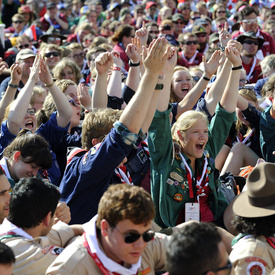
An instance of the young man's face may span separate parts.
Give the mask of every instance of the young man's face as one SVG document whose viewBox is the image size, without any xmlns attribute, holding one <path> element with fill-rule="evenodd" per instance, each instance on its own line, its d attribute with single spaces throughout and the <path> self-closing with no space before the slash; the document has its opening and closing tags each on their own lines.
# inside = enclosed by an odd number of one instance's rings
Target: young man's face
<svg viewBox="0 0 275 275">
<path fill-rule="evenodd" d="M 142 234 L 150 230 L 151 224 L 150 222 L 146 227 L 143 223 L 138 225 L 127 219 L 122 221 L 118 222 L 115 228 L 109 226 L 107 230 L 107 235 L 105 239 L 107 243 L 107 247 L 105 250 L 106 255 L 114 261 L 119 263 L 122 262 L 129 265 L 136 264 L 148 243 L 143 240 L 142 236 L 136 241 L 132 243 L 125 243 L 124 239 L 127 233 L 135 233 Z"/>
<path fill-rule="evenodd" d="M 244 18 L 241 22 L 241 24 L 245 32 L 252 31 L 254 31 L 256 34 L 258 29 L 258 24 L 256 12 L 255 14 L 254 12 L 249 15 L 244 17 Z"/>
<path fill-rule="evenodd" d="M 257 52 L 259 47 L 258 46 L 258 39 L 253 39 L 248 37 L 244 39 L 243 44 L 243 54 L 246 56 L 252 57 L 256 55 Z"/>
<path fill-rule="evenodd" d="M 11 196 L 9 191 L 10 191 L 11 186 L 6 176 L 5 175 L 1 175 L 0 178 L 0 225 L 3 221 L 5 217 L 6 218 L 8 216 L 9 212 L 9 208 L 10 200 Z M 1 272 L 0 272 L 1 275 L 3 273 Z M 0 269 L 1 271 L 1 267 Z"/>
</svg>

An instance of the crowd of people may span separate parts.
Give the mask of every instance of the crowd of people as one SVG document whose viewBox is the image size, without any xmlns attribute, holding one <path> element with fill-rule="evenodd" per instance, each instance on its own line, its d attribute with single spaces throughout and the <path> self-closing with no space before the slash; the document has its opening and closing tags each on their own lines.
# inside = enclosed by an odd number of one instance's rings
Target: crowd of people
<svg viewBox="0 0 275 275">
<path fill-rule="evenodd" d="M 5 27 L 0 33 L 0 274 L 164 274 L 275 274 L 275 194 L 275 100 L 275 2 L 268 0 L 211 0 L 207 1 L 173 0 L 153 1 L 119 0 L 28 1 L 2 0 L 1 20 Z"/>
</svg>

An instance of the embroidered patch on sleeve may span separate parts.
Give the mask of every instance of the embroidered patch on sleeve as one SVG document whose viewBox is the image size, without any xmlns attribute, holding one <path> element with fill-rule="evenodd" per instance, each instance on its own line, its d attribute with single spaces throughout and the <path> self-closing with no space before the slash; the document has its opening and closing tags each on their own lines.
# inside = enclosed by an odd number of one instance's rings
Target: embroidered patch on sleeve
<svg viewBox="0 0 275 275">
<path fill-rule="evenodd" d="M 264 265 L 260 262 L 253 262 L 249 263 L 246 269 L 246 274 L 249 275 L 264 275 L 266 274 L 266 270 Z"/>
<path fill-rule="evenodd" d="M 54 255 L 60 255 L 61 253 L 64 249 L 60 247 L 54 246 L 51 251 L 51 254 Z"/>
</svg>

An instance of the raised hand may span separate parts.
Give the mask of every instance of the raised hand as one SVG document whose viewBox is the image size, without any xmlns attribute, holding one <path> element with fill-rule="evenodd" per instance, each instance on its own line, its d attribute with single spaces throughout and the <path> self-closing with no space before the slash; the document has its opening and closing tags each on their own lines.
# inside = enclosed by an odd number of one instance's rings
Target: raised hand
<svg viewBox="0 0 275 275">
<path fill-rule="evenodd" d="M 230 25 L 226 22 L 222 30 L 220 31 L 219 36 L 219 41 L 222 47 L 228 46 L 227 45 L 227 44 L 232 38 L 231 34 L 228 32 L 229 26 Z"/>
<path fill-rule="evenodd" d="M 232 63 L 233 67 L 237 67 L 242 65 L 242 61 L 240 56 L 242 48 L 242 46 L 240 42 L 234 40 L 230 40 L 228 43 L 227 47 L 225 48 L 225 52 L 226 56 L 229 60 Z"/>
<path fill-rule="evenodd" d="M 224 57 L 223 59 L 224 54 L 220 51 L 218 50 L 214 52 L 208 62 L 205 61 L 205 57 L 203 56 L 202 62 L 203 62 L 205 70 L 206 76 L 206 77 L 211 78 L 212 75 L 216 72 L 218 67 L 224 62 Z"/>
<path fill-rule="evenodd" d="M 141 57 L 138 49 L 136 45 L 132 43 L 131 43 L 127 45 L 126 51 L 125 51 L 127 55 L 131 61 L 132 63 L 136 63 L 140 62 Z M 136 39 L 138 40 L 140 39 L 138 38 Z M 137 38 L 133 38 L 135 39 Z"/>
<path fill-rule="evenodd" d="M 96 58 L 95 62 L 95 66 L 98 73 L 98 74 L 102 74 L 106 73 L 106 75 L 113 64 L 113 62 L 114 62 L 112 53 L 108 52 L 104 52 L 106 53 L 102 53 Z"/>
<path fill-rule="evenodd" d="M 145 21 L 143 21 L 142 26 L 142 27 L 135 32 L 135 36 L 139 38 L 140 40 L 141 47 L 142 46 L 146 46 L 146 45 L 148 38 L 148 34 L 149 34 L 146 28 L 145 27 Z"/>
<path fill-rule="evenodd" d="M 52 76 L 44 59 L 41 58 L 40 63 L 39 74 L 39 78 L 43 83 L 47 85 L 51 85 L 53 82 Z"/>
<path fill-rule="evenodd" d="M 150 43 L 149 48 L 147 48 L 143 47 L 143 54 L 142 52 L 143 63 L 145 68 L 148 73 L 157 74 L 161 73 L 166 63 L 166 61 L 168 57 L 171 52 L 171 48 L 169 46 L 166 50 L 167 42 L 167 40 L 163 37 L 157 39 Z"/>
<path fill-rule="evenodd" d="M 87 109 L 90 109 L 91 107 L 92 100 L 91 97 L 89 93 L 89 87 L 84 85 L 83 83 L 80 83 L 77 88 L 77 95 L 79 99 L 81 104 Z"/>
<path fill-rule="evenodd" d="M 14 63 L 11 67 L 11 83 L 14 84 L 18 85 L 21 79 L 22 75 L 22 70 L 18 63 Z"/>
<path fill-rule="evenodd" d="M 42 59 L 40 55 L 38 54 L 37 54 L 34 60 L 34 62 L 31 68 L 30 69 L 29 79 L 34 81 L 37 82 L 39 74 L 39 70 L 41 59 Z"/>
<path fill-rule="evenodd" d="M 121 60 L 119 52 L 115 51 L 110 52 L 112 53 L 114 66 L 116 66 L 120 68 L 124 67 L 123 66 L 123 61 Z"/>
</svg>

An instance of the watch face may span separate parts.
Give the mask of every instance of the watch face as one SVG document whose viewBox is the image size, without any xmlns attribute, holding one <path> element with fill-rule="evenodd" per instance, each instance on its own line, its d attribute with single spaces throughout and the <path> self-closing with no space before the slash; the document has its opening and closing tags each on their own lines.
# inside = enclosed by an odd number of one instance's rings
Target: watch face
<svg viewBox="0 0 275 275">
<path fill-rule="evenodd" d="M 156 90 L 162 90 L 164 87 L 164 85 L 162 84 L 156 84 L 155 89 Z"/>
</svg>

